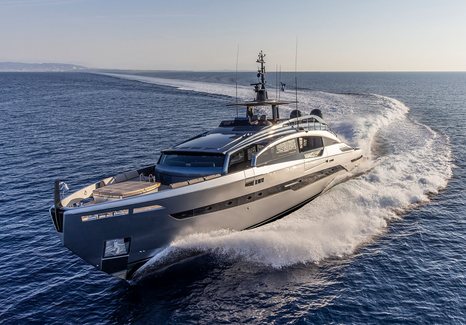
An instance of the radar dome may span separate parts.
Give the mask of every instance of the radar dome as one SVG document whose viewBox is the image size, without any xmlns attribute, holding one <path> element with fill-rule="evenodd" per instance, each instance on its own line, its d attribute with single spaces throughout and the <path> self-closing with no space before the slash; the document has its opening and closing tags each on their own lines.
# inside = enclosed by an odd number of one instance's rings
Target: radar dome
<svg viewBox="0 0 466 325">
<path fill-rule="evenodd" d="M 302 115 L 301 111 L 297 109 L 296 109 L 292 111 L 291 111 L 290 115 L 290 119 L 295 118 L 303 116 Z"/>
<path fill-rule="evenodd" d="M 323 119 L 323 117 L 322 113 L 320 109 L 313 109 L 310 113 L 310 115 L 314 115 L 319 117 Z"/>
</svg>

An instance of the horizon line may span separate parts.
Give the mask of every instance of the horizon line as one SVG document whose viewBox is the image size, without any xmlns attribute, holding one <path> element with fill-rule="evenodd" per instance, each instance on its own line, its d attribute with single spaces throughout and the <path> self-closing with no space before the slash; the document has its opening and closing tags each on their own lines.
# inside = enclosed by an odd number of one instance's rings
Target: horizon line
<svg viewBox="0 0 466 325">
<path fill-rule="evenodd" d="M 7 69 L 0 69 L 0 72 L 87 72 L 100 71 L 141 72 L 190 72 L 199 73 L 203 72 L 208 73 L 250 73 L 256 71 L 252 69 L 248 70 L 218 69 L 203 69 L 199 70 L 193 69 L 173 69 L 129 68 L 96 68 L 84 66 L 81 64 L 54 62 L 20 62 L 7 60 L 9 61 L 0 61 L 0 65 L 2 64 L 9 63 L 29 65 L 65 65 L 78 67 L 78 70 L 50 71 L 21 70 Z M 291 70 L 282 70 L 281 73 L 296 73 L 294 72 L 303 73 L 465 73 L 466 70 L 406 70 L 401 70 L 297 70 L 299 71 Z M 273 74 L 277 72 L 276 70 L 270 71 L 269 69 L 268 74 Z"/>
</svg>

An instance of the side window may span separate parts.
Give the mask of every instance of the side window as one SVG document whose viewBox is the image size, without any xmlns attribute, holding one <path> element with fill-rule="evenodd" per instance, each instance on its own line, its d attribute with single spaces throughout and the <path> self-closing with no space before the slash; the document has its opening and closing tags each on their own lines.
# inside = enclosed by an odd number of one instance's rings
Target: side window
<svg viewBox="0 0 466 325">
<path fill-rule="evenodd" d="M 324 137 L 323 140 L 325 146 L 328 146 L 339 143 L 339 142 L 330 138 L 328 138 Z"/>
<path fill-rule="evenodd" d="M 297 148 L 296 139 L 291 139 L 280 143 L 275 146 L 274 145 L 275 151 L 275 153 L 277 157 L 281 157 L 297 153 Z"/>
<path fill-rule="evenodd" d="M 248 168 L 251 166 L 251 162 L 252 158 L 257 151 L 256 144 L 245 149 L 239 151 L 231 155 L 229 165 L 228 172 L 230 173 L 240 171 Z"/>
<path fill-rule="evenodd" d="M 230 161 L 230 166 L 240 163 L 244 161 L 244 151 L 239 151 L 237 152 L 231 156 Z"/>
<path fill-rule="evenodd" d="M 262 150 L 266 145 L 267 144 L 257 144 L 256 146 L 257 150 L 256 151 L 258 152 Z"/>
<path fill-rule="evenodd" d="M 323 142 L 321 137 L 301 137 L 303 138 L 299 138 L 299 147 L 301 152 L 304 152 L 320 148 L 324 147 L 323 146 Z"/>
<path fill-rule="evenodd" d="M 258 158 L 256 162 L 257 166 L 282 162 L 298 154 L 298 148 L 297 144 L 296 139 L 291 139 L 280 143 L 268 149 L 261 154 Z"/>
<path fill-rule="evenodd" d="M 250 161 L 252 160 L 253 155 L 255 155 L 257 151 L 256 150 L 256 146 L 253 146 L 247 149 L 247 160 Z"/>
<path fill-rule="evenodd" d="M 309 158 L 321 156 L 323 153 L 323 141 L 321 137 L 316 137 L 312 136 L 310 137 L 303 137 L 298 139 L 300 152 L 306 153 L 305 154 L 305 158 Z"/>
</svg>

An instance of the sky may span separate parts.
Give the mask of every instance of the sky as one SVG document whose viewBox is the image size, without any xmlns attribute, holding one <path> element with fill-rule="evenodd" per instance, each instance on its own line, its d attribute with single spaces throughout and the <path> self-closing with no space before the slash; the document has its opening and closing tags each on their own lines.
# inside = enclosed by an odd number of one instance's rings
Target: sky
<svg viewBox="0 0 466 325">
<path fill-rule="evenodd" d="M 255 59 L 259 50 L 265 50 L 269 67 L 281 66 L 283 70 L 294 70 L 297 52 L 297 69 L 301 71 L 466 71 L 466 0 L 264 0 L 260 1 L 242 0 L 125 0 L 0 0 L 0 61 L 28 62 L 33 63 L 50 62 L 79 64 L 93 68 L 212 71 L 235 70 L 238 51 L 238 69 L 242 71 L 256 69 Z"/>
</svg>

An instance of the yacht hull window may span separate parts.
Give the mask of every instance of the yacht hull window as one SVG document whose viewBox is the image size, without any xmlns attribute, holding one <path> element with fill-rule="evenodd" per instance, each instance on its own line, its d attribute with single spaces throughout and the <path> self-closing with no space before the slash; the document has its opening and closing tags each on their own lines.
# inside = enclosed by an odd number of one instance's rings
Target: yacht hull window
<svg viewBox="0 0 466 325">
<path fill-rule="evenodd" d="M 261 154 L 258 157 L 256 162 L 257 166 L 267 165 L 300 158 L 298 155 L 299 153 L 296 139 L 294 138 L 277 144 L 267 149 Z"/>
<path fill-rule="evenodd" d="M 232 154 L 230 158 L 228 170 L 229 173 L 237 172 L 251 167 L 251 161 L 255 154 L 264 148 L 265 145 L 261 144 L 256 144 Z"/>
<path fill-rule="evenodd" d="M 334 144 L 338 144 L 339 142 L 336 140 L 325 137 L 324 136 L 323 141 L 325 146 L 329 146 Z"/>
<path fill-rule="evenodd" d="M 298 139 L 300 152 L 305 152 L 317 149 L 319 149 L 323 148 L 323 141 L 321 137 L 311 136 L 309 137 L 302 137 Z"/>
</svg>

